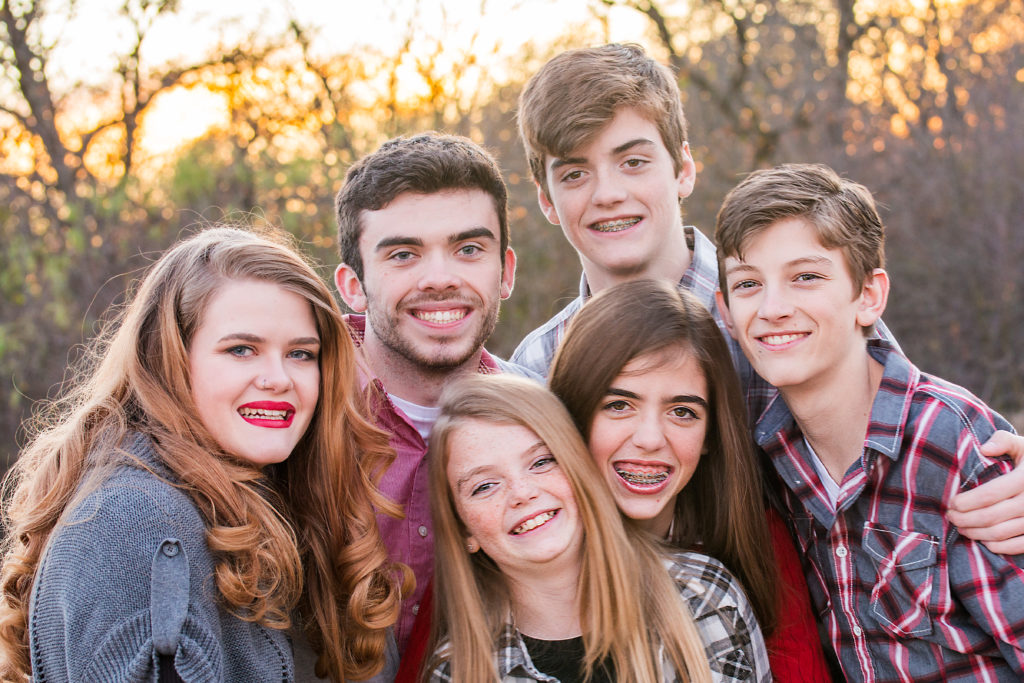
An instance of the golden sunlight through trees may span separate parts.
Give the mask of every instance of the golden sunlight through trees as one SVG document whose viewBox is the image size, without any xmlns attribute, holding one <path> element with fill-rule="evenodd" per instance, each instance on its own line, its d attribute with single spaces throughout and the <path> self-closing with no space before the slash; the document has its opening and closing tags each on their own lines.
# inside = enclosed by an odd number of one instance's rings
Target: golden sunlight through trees
<svg viewBox="0 0 1024 683">
<path fill-rule="evenodd" d="M 893 292 L 885 319 L 920 366 L 969 387 L 1010 416 L 1024 407 L 1024 320 L 1019 303 L 1024 297 L 1024 138 L 1016 134 L 1024 125 L 1024 0 L 824 0 L 697 2 L 686 0 L 483 0 L 472 6 L 447 0 L 386 0 L 353 14 L 350 3 L 227 1 L 200 7 L 188 0 L 0 0 L 0 344 L 0 422 L 9 456 L 17 451 L 16 433 L 34 401 L 55 393 L 77 345 L 93 335 L 108 304 L 119 301 L 138 271 L 191 226 L 225 220 L 277 224 L 296 234 L 322 264 L 326 279 L 336 263 L 333 198 L 350 164 L 389 137 L 433 128 L 469 136 L 495 152 L 509 181 L 513 243 L 519 257 L 517 285 L 489 347 L 503 355 L 577 291 L 579 267 L 575 254 L 540 212 L 515 126 L 516 99 L 527 78 L 559 49 L 616 40 L 638 41 L 677 72 L 689 124 L 689 142 L 700 175 L 684 207 L 687 220 L 710 235 L 720 200 L 745 172 L 786 161 L 820 161 L 869 186 L 884 204 Z"/>
</svg>

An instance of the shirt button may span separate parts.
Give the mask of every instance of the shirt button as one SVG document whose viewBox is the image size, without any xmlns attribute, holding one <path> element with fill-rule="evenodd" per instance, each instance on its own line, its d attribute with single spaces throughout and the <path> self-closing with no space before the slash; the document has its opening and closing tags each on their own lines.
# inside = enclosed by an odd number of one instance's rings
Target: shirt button
<svg viewBox="0 0 1024 683">
<path fill-rule="evenodd" d="M 854 625 L 852 629 L 853 634 L 857 637 L 861 636 L 863 632 L 862 628 L 857 625 Z"/>
<path fill-rule="evenodd" d="M 177 555 L 179 551 L 179 548 L 177 543 L 170 541 L 164 543 L 161 549 L 163 554 L 168 557 L 173 557 Z"/>
<path fill-rule="evenodd" d="M 418 532 L 421 537 L 426 537 L 428 532 L 428 528 L 424 525 L 420 525 L 418 528 Z"/>
<path fill-rule="evenodd" d="M 421 604 L 417 603 L 412 606 L 411 610 L 413 614 L 414 615 L 418 615 L 420 605 Z"/>
<path fill-rule="evenodd" d="M 848 555 L 848 550 L 846 546 L 840 545 L 835 550 L 835 554 L 840 558 L 844 558 Z"/>
</svg>

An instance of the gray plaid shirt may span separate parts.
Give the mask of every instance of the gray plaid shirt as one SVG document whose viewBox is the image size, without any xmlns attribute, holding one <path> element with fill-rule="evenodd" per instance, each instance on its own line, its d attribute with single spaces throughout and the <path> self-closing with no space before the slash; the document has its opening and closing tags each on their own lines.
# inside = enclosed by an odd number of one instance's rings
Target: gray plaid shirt
<svg viewBox="0 0 1024 683">
<path fill-rule="evenodd" d="M 749 682 L 764 683 L 772 680 L 765 643 L 751 607 L 738 582 L 720 562 L 701 553 L 680 552 L 665 558 L 666 567 L 687 603 L 702 638 L 714 681 L 718 683 Z M 559 683 L 558 679 L 539 672 L 534 665 L 521 636 L 511 623 L 506 623 L 496 643 L 495 660 L 500 680 L 506 683 Z M 432 672 L 431 682 L 448 682 L 454 680 L 445 661 Z M 680 680 L 670 662 L 663 657 L 663 683 L 673 683 Z M 447 647 L 442 645 L 441 657 Z"/>
</svg>

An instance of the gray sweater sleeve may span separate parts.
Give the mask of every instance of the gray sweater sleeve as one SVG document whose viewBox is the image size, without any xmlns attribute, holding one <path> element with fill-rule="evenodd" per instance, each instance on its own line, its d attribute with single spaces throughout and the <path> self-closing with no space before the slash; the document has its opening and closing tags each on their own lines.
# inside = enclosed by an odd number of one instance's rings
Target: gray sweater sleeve
<svg viewBox="0 0 1024 683">
<path fill-rule="evenodd" d="M 190 500 L 180 491 L 143 470 L 124 468 L 82 501 L 54 531 L 37 575 L 30 607 L 30 634 L 34 678 L 49 681 L 156 681 L 158 654 L 173 654 L 176 668 L 184 681 L 222 681 L 222 641 L 219 616 L 212 583 L 212 560 L 205 543 L 205 527 Z"/>
</svg>

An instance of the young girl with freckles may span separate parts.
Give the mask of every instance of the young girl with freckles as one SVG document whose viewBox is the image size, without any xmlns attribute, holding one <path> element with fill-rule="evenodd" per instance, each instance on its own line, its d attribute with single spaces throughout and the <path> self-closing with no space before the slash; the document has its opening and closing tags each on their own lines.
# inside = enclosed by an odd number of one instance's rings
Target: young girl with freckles
<svg viewBox="0 0 1024 683">
<path fill-rule="evenodd" d="M 666 554 L 657 539 L 642 533 L 629 533 L 576 428 L 558 399 L 537 382 L 508 375 L 474 376 L 452 383 L 441 397 L 441 414 L 431 434 L 430 457 L 431 510 L 435 529 L 434 620 L 424 681 L 524 681 L 613 683 L 643 683 L 771 680 L 763 639 L 749 603 L 732 575 L 718 561 L 694 551 Z"/>
<path fill-rule="evenodd" d="M 391 508 L 373 486 L 371 475 L 391 461 L 386 437 L 362 416 L 351 342 L 334 299 L 315 271 L 279 234 L 212 227 L 178 244 L 151 267 L 122 313 L 98 340 L 61 399 L 48 405 L 5 485 L 3 564 L 0 579 L 0 676 L 3 680 L 292 681 L 296 678 L 289 627 L 318 654 L 316 673 L 336 681 L 368 678 L 381 670 L 400 598 L 402 568 L 389 562 L 377 530 L 374 507 Z"/>
<path fill-rule="evenodd" d="M 550 389 L 563 401 L 623 515 L 634 522 L 632 527 L 646 530 L 680 550 L 698 550 L 720 560 L 742 582 L 766 637 L 775 681 L 830 681 L 800 562 L 781 517 L 767 504 L 759 466 L 746 423 L 741 389 L 725 339 L 710 313 L 694 297 L 665 282 L 638 280 L 615 286 L 594 296 L 573 320 L 556 354 L 549 379 Z"/>
</svg>

